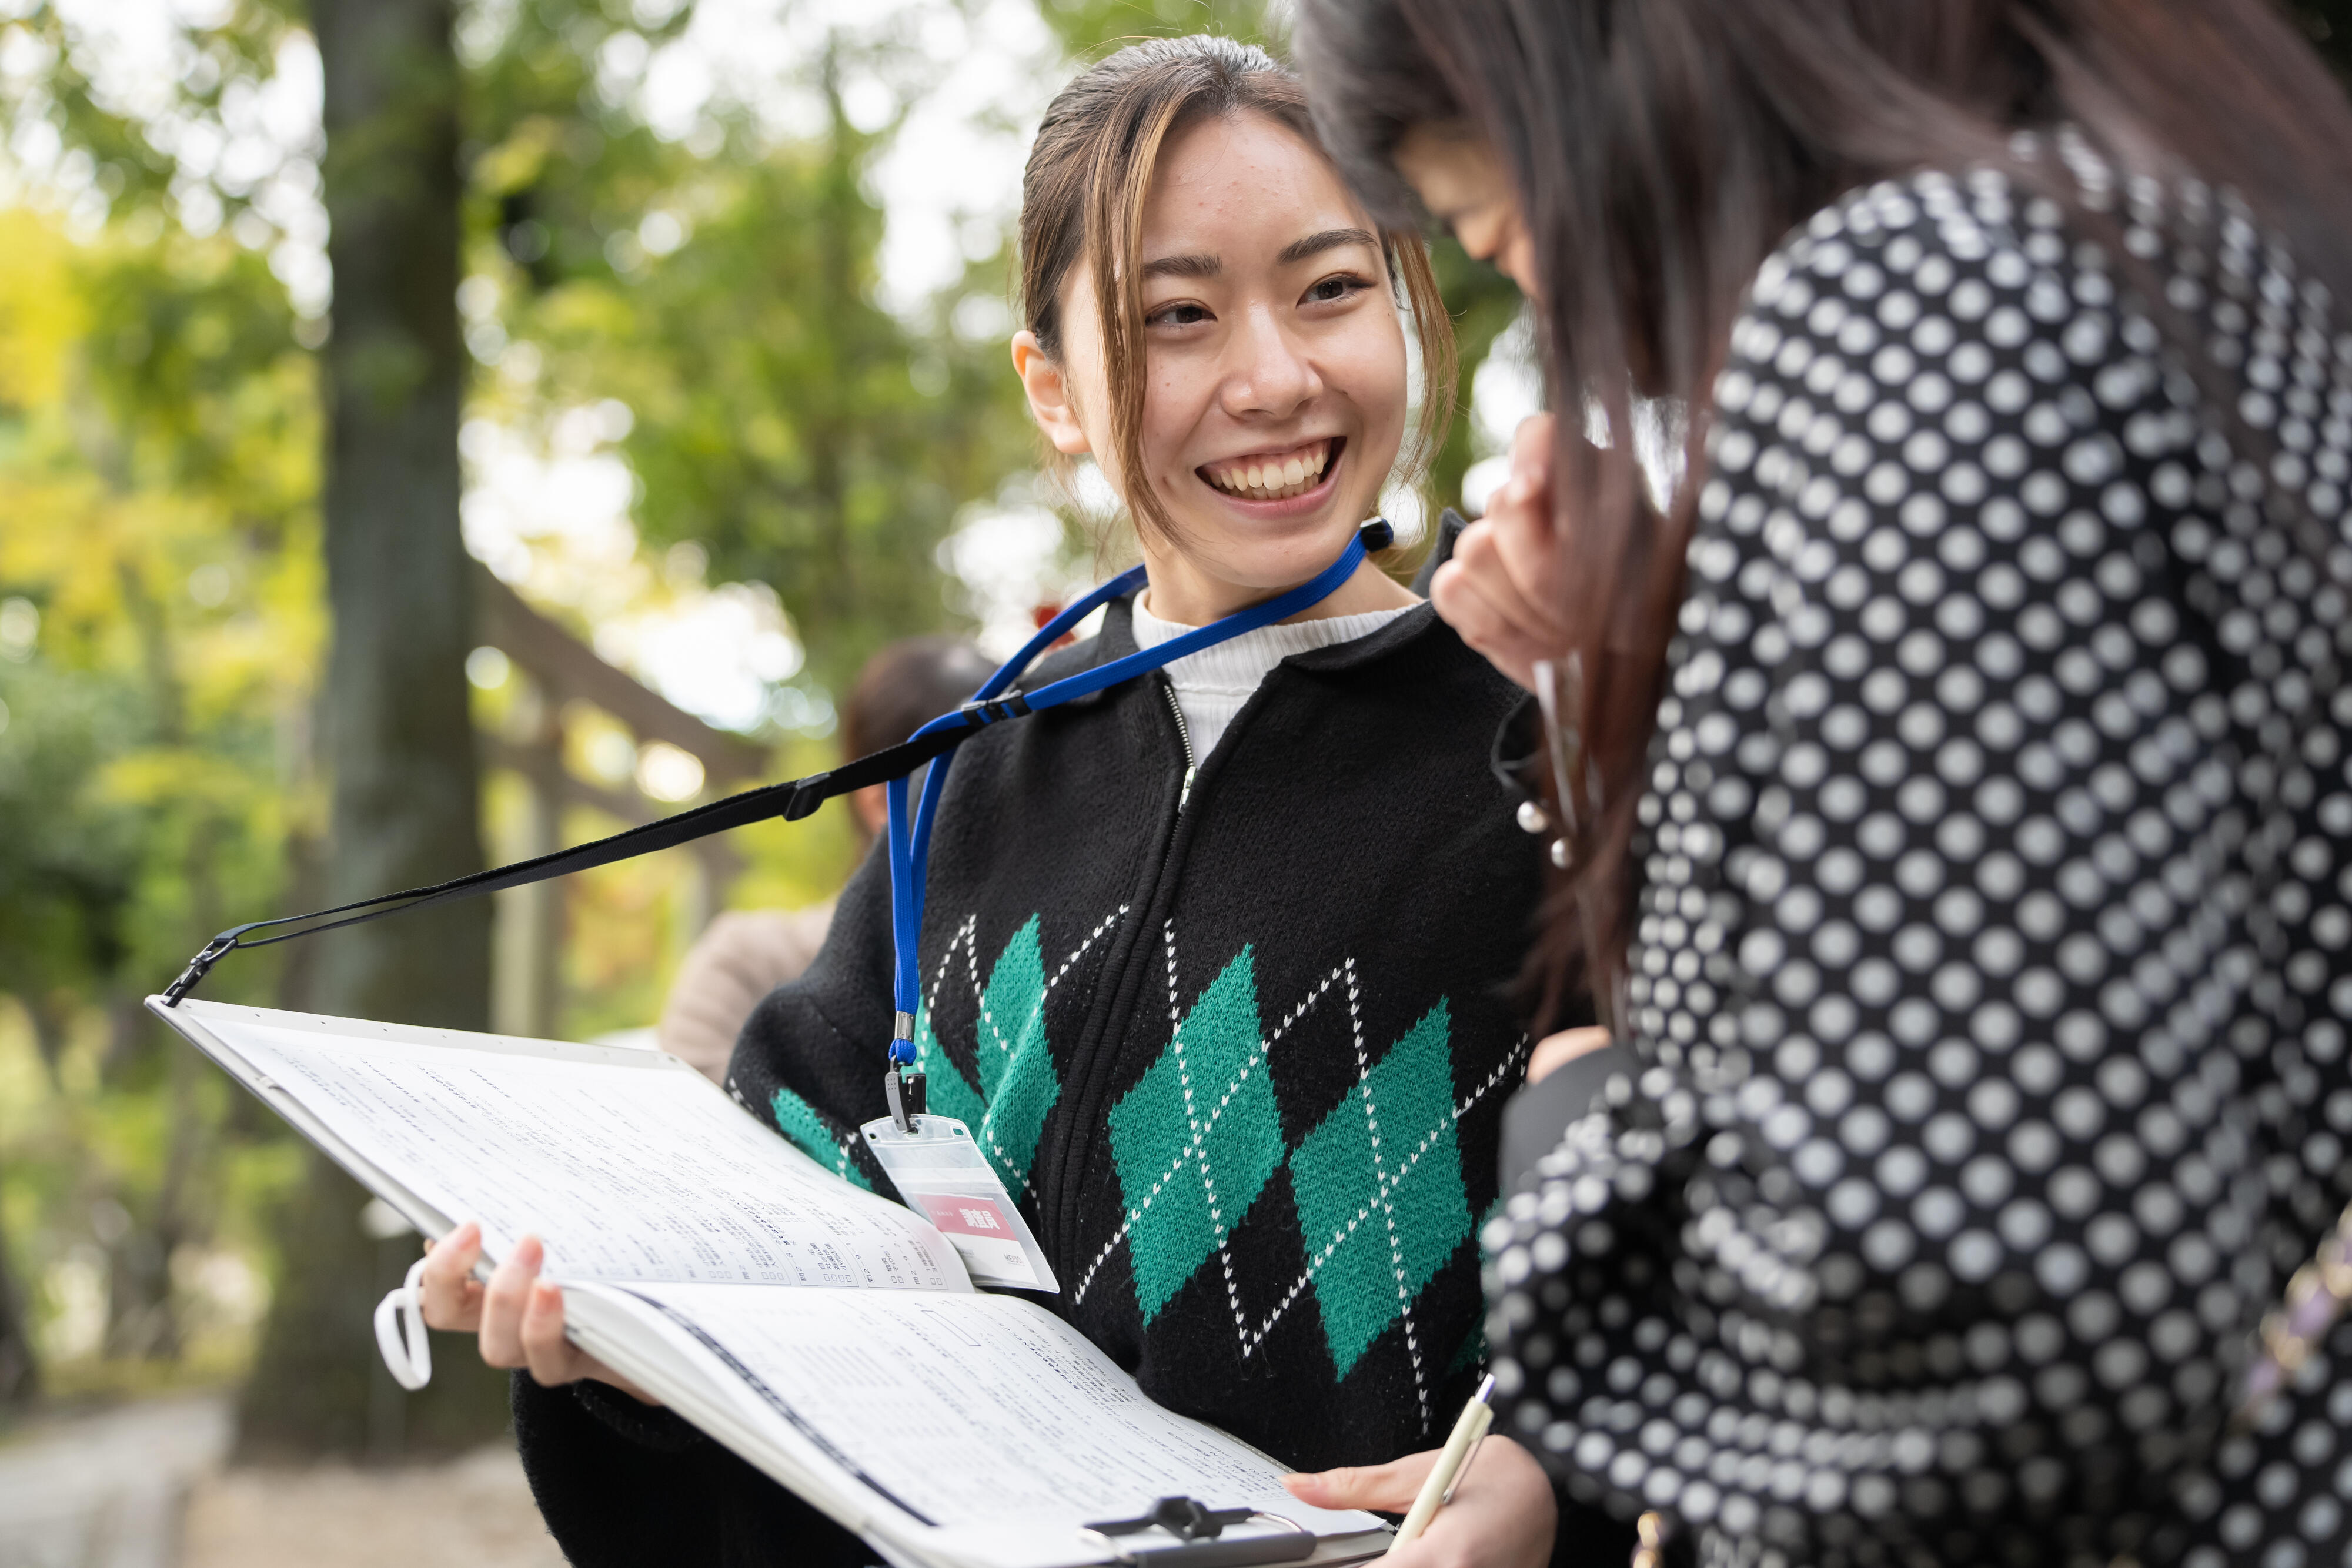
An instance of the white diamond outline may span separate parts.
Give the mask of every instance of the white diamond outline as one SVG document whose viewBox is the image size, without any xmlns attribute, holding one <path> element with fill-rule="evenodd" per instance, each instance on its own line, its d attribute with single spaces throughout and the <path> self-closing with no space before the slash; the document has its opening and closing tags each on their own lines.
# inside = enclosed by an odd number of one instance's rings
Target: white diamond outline
<svg viewBox="0 0 2352 1568">
<path fill-rule="evenodd" d="M 1206 1124 L 1187 1145 L 1171 1157 L 1167 1167 L 1154 1182 L 1140 1203 L 1129 1210 L 1087 1270 L 1074 1291 L 1072 1306 L 1081 1304 L 1094 1278 L 1120 1241 L 1127 1239 L 1132 1227 L 1160 1192 L 1199 1150 L 1202 1139 L 1257 1065 L 1270 1055 L 1271 1049 L 1343 977 L 1346 963 L 1335 966 L 1255 1048 L 1223 1092 Z"/>
<path fill-rule="evenodd" d="M 989 1032 L 996 1037 L 1001 1052 L 1013 1054 L 984 1003 L 984 987 L 977 973 L 977 913 L 968 915 L 944 952 L 924 1005 L 926 1017 L 936 1017 L 938 996 L 958 946 L 964 947 L 976 1010 L 989 1024 Z M 1062 961 L 1045 985 L 1029 1017 L 1040 1016 L 1048 997 L 1086 951 L 1131 909 L 1123 904 L 1103 920 Z M 983 1113 L 982 1125 L 975 1131 L 1006 1170 L 1015 1164 L 990 1130 Z M 1034 1181 L 1025 1174 L 1021 1180 L 1021 1197 L 1034 1195 Z M 944 1041 L 940 1042 L 943 1065 L 950 1071 L 958 1071 L 944 1057 Z"/>
<path fill-rule="evenodd" d="M 1328 1242 L 1310 1259 L 1306 1268 L 1286 1291 L 1281 1302 L 1266 1316 L 1244 1346 L 1244 1356 L 1249 1355 L 1286 1312 L 1339 1247 L 1402 1181 L 1444 1129 L 1443 1125 L 1432 1129 L 1399 1166 L 1394 1180 L 1387 1183 L 1347 1222 L 1335 1229 Z M 1454 1104 L 1451 1122 L 1457 1123 L 1516 1068 L 1523 1065 L 1529 1049 L 1529 1040 L 1522 1033 L 1513 1049 L 1479 1086 Z"/>
<path fill-rule="evenodd" d="M 1444 1124 L 1429 1131 L 1390 1177 L 1375 1169 L 1380 1183 L 1374 1196 L 1313 1255 L 1276 1307 L 1254 1331 L 1248 1327 L 1246 1317 L 1236 1312 L 1237 1342 L 1244 1359 L 1251 1355 L 1349 1234 L 1378 1207 L 1383 1209 L 1393 1237 L 1392 1194 L 1446 1127 Z M 1364 1054 L 1353 996 L 1353 962 L 1350 955 L 1333 968 L 1252 1051 L 1208 1115 L 1212 1127 L 1232 1098 L 1275 1044 L 1342 977 L 1351 984 L 1351 1012 L 1361 1075 Z M 1129 1210 L 1072 1291 L 1072 1307 L 1081 1304 L 1098 1272 L 1157 1196 L 1199 1150 L 1207 1129 L 1196 1124 L 1193 1139 L 1173 1157 L 1140 1203 Z M 1522 1033 L 1506 1056 L 1477 1086 L 1454 1104 L 1448 1124 L 1457 1123 L 1517 1069 L 1523 1069 L 1529 1049 L 1529 1039 Z M 1413 1366 L 1425 1432 L 1429 1416 L 1416 1344 L 1412 1344 Z M 1181 1009 L 1171 974 L 1171 1021 Z M 1296 1150 L 1286 1149 L 1283 1161 L 1286 1165 Z M 1232 1277 L 1229 1258 L 1224 1267 L 1230 1283 Z"/>
</svg>

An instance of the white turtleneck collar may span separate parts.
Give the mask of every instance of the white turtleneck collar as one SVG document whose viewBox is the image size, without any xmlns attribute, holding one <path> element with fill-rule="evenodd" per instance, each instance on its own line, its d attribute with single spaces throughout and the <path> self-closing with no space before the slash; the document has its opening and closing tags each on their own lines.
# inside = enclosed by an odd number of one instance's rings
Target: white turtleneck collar
<svg viewBox="0 0 2352 1568">
<path fill-rule="evenodd" d="M 1196 758 L 1204 760 L 1212 753 L 1233 719 L 1271 669 L 1289 656 L 1368 636 L 1413 608 L 1407 607 L 1264 626 L 1165 665 Z M 1159 619 L 1145 608 L 1139 594 L 1132 607 L 1132 630 L 1138 647 L 1149 649 L 1197 628 Z"/>
</svg>

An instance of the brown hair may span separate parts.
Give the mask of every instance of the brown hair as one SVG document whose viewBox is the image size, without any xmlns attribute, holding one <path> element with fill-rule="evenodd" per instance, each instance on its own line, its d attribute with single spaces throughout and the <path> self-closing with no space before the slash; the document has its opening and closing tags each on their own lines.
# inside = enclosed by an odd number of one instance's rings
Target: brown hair
<svg viewBox="0 0 2352 1568">
<path fill-rule="evenodd" d="M 1581 419 L 1559 420 L 1556 501 L 1568 615 L 1582 674 L 1583 790 L 1601 806 L 1586 813 L 1536 962 L 1552 1001 L 1587 953 L 1601 996 L 1622 967 L 1630 922 L 1629 850 L 1696 505 L 1713 382 L 1749 279 L 1784 234 L 1845 190 L 1925 167 L 1994 166 L 2069 209 L 2095 238 L 2113 232 L 2113 216 L 2088 210 L 2054 160 L 2017 152 L 2013 132 L 2074 125 L 2110 164 L 2133 172 L 2186 172 L 2234 187 L 2338 301 L 2352 296 L 2352 109 L 2312 50 L 2263 0 L 1305 0 L 1297 48 L 1325 141 L 1383 222 L 1405 222 L 1417 209 L 1392 165 L 1397 143 L 1417 125 L 1465 124 L 1481 133 L 1515 181 L 1546 290 L 1543 320 L 1553 396 L 1571 409 L 1589 398 L 1613 432 L 1608 448 L 1583 441 Z M 1650 391 L 1682 397 L 1689 409 L 1686 480 L 1668 517 L 1647 507 L 1631 453 L 1633 362 Z M 2158 327 L 2177 338 L 2185 328 L 2142 277 Z M 2120 243 L 2106 246 L 2127 274 L 2137 265 Z"/>
<path fill-rule="evenodd" d="M 1173 134 L 1204 119 L 1259 114 L 1323 152 L 1297 77 L 1263 50 L 1225 37 L 1202 35 L 1150 40 L 1121 49 L 1078 76 L 1050 104 L 1025 168 L 1020 228 L 1020 292 L 1024 322 L 1052 359 L 1064 359 L 1062 291 L 1082 256 L 1087 257 L 1103 335 L 1106 377 L 1112 397 L 1114 452 L 1138 525 L 1169 535 L 1173 526 L 1142 462 L 1141 437 L 1148 382 L 1139 253 L 1143 215 L 1160 151 Z M 1455 384 L 1454 336 L 1421 235 L 1411 225 L 1381 229 L 1392 282 L 1405 295 L 1422 350 L 1424 395 L 1407 464 L 1417 474 L 1435 452 L 1452 413 Z"/>
</svg>

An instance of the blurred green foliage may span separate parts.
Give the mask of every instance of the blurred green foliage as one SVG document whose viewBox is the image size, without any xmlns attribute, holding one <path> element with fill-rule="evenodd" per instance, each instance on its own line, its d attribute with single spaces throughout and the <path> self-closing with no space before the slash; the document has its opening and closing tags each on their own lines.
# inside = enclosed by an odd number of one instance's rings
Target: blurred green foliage
<svg viewBox="0 0 2352 1568">
<path fill-rule="evenodd" d="M 957 510 L 1025 462 L 1034 442 L 998 344 L 967 345 L 950 331 L 918 332 L 875 300 L 882 214 L 864 185 L 865 168 L 889 131 L 860 132 L 843 111 L 840 76 L 889 47 L 834 39 L 797 84 L 824 112 L 820 132 L 776 145 L 749 106 L 714 98 L 692 138 L 667 142 L 597 89 L 597 63 L 618 40 L 657 46 L 688 14 L 646 29 L 618 7 L 543 1 L 519 8 L 495 49 L 474 64 L 467 106 L 471 171 L 469 270 L 494 291 L 499 329 L 540 353 L 541 370 L 519 402 L 547 409 L 617 397 L 635 416 L 624 449 L 644 490 L 635 520 L 650 543 L 696 542 L 716 579 L 771 583 L 795 623 L 816 685 L 837 692 L 879 643 L 941 619 L 941 579 L 932 553 Z"/>
<path fill-rule="evenodd" d="M 19 209 L 0 214 L 0 514 L 14 519 L 0 545 L 0 950 L 13 1008 L 0 1013 L 0 1222 L 42 1318 L 104 1375 L 105 1359 L 215 1366 L 236 1350 L 219 1320 L 247 1288 L 259 1200 L 289 1172 L 278 1132 L 230 1113 L 229 1094 L 148 1020 L 137 999 L 229 915 L 276 896 L 318 806 L 302 771 L 309 681 L 321 636 L 315 531 L 317 406 L 309 356 L 295 343 L 284 289 L 261 260 L 223 235 L 68 238 L 55 221 Z M 224 996 L 268 997 L 271 965 L 226 977 Z"/>
<path fill-rule="evenodd" d="M 1153 37 L 1202 33 L 1221 34 L 1284 52 L 1287 42 L 1278 14 L 1271 15 L 1263 0 L 1044 0 L 1040 13 L 1078 61 L 1090 62 L 1132 42 Z"/>
</svg>

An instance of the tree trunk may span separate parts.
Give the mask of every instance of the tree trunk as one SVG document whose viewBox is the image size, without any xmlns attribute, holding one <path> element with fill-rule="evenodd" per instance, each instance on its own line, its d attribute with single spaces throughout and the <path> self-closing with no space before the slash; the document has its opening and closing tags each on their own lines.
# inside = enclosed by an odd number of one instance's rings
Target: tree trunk
<svg viewBox="0 0 2352 1568">
<path fill-rule="evenodd" d="M 479 868 L 476 765 L 463 665 L 473 643 L 473 616 L 459 524 L 458 427 L 465 364 L 455 301 L 459 268 L 458 73 L 450 38 L 452 0 L 312 0 L 310 10 L 324 68 L 325 182 L 334 283 L 333 330 L 324 356 L 330 403 L 324 519 L 333 639 L 323 711 L 324 759 L 332 788 L 330 903 L 443 880 Z M 377 1248 L 357 1226 L 365 1194 L 314 1154 L 304 1186 L 281 1223 L 281 1281 L 241 1415 L 241 1445 L 248 1453 L 365 1452 L 376 1364 L 369 1313 L 381 1289 Z M 322 937 L 314 1005 L 324 1012 L 442 1027 L 486 1028 L 488 1000 L 488 904 L 470 902 Z M 485 1371 L 469 1347 L 451 1343 L 436 1359 L 436 1383 L 404 1415 L 412 1447 L 449 1448 L 494 1434 L 504 1425 L 504 1377 Z"/>
<path fill-rule="evenodd" d="M 17 1410 L 28 1405 L 38 1391 L 36 1362 L 29 1336 L 23 1296 L 18 1289 L 9 1258 L 5 1231 L 0 1231 L 0 1427 Z"/>
</svg>

